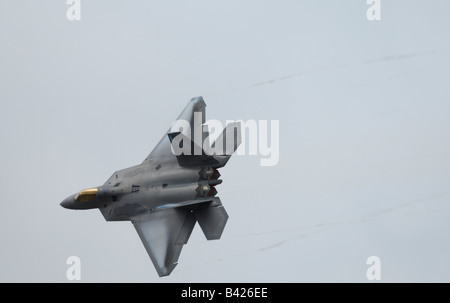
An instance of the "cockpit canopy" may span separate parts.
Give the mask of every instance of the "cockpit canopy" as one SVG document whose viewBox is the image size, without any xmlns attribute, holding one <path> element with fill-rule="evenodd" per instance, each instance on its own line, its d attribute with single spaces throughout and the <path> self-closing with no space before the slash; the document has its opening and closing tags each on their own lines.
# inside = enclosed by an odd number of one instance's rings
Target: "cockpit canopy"
<svg viewBox="0 0 450 303">
<path fill-rule="evenodd" d="M 90 201 L 96 198 L 96 197 L 98 193 L 98 188 L 89 188 L 91 189 L 86 189 L 81 191 L 75 196 L 75 200 L 77 201 L 84 202 Z"/>
</svg>

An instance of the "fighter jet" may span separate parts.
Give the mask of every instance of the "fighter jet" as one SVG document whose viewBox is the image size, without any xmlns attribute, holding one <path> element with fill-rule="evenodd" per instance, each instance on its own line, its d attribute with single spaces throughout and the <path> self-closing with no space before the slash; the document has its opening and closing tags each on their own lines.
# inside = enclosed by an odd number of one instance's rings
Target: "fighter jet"
<svg viewBox="0 0 450 303">
<path fill-rule="evenodd" d="M 60 205 L 65 208 L 76 210 L 99 209 L 106 221 L 131 221 L 145 247 L 159 276 L 167 276 L 172 272 L 177 264 L 183 246 L 187 242 L 197 221 L 208 240 L 220 239 L 229 216 L 217 195 L 216 186 L 222 183 L 218 169 L 226 165 L 228 161 L 241 142 L 241 126 L 238 122 L 228 124 L 213 144 L 209 145 L 209 133 L 205 121 L 205 102 L 201 96 L 192 99 L 146 159 L 139 165 L 117 171 L 101 186 L 86 189 L 68 197 Z M 180 122 L 182 126 L 178 131 L 174 131 L 174 125 Z M 210 152 L 209 147 L 215 147 L 215 153 Z M 222 153 L 217 153 L 218 148 Z"/>
</svg>

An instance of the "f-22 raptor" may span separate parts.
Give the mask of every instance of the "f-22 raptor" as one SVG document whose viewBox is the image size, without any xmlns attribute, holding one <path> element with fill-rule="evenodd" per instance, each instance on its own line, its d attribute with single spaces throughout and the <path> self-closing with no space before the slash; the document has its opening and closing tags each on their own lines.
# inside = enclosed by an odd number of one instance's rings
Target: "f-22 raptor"
<svg viewBox="0 0 450 303">
<path fill-rule="evenodd" d="M 229 216 L 217 195 L 216 186 L 222 183 L 218 169 L 226 165 L 228 161 L 241 142 L 241 123 L 229 123 L 213 144 L 209 145 L 209 132 L 205 124 L 205 103 L 202 97 L 196 97 L 189 102 L 176 121 L 185 122 L 182 131 L 172 133 L 173 127 L 169 129 L 154 149 L 140 165 L 117 171 L 108 179 L 104 185 L 84 190 L 68 197 L 60 205 L 65 208 L 77 210 L 94 209 L 98 208 L 107 221 L 131 221 L 146 249 L 160 277 L 169 275 L 177 264 L 183 246 L 187 242 L 197 221 L 207 240 L 220 239 Z M 217 145 L 229 148 L 221 153 L 208 153 L 208 145 L 211 147 Z M 185 148 L 187 143 L 196 152 L 180 153 L 174 152 L 174 148 Z M 200 136 L 201 144 L 191 139 Z"/>
</svg>

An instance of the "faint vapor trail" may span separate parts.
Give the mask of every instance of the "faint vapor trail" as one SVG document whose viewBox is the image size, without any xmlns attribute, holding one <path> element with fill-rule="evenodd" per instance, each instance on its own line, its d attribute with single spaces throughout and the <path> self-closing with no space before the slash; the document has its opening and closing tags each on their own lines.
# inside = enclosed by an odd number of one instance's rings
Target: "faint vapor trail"
<svg viewBox="0 0 450 303">
<path fill-rule="evenodd" d="M 300 230 L 309 230 L 277 242 L 255 249 L 244 252 L 226 256 L 216 259 L 207 260 L 202 263 L 197 264 L 178 269 L 178 272 L 173 274 L 175 275 L 180 272 L 201 266 L 205 266 L 211 263 L 226 261 L 228 260 L 266 251 L 277 248 L 296 240 L 303 239 L 309 236 L 323 232 L 332 228 L 332 227 L 383 221 L 399 217 L 397 216 L 381 216 L 388 214 L 397 210 L 406 208 L 418 204 L 445 196 L 449 195 L 450 191 L 439 193 L 404 203 L 396 206 L 383 209 L 379 211 L 368 214 L 358 219 L 323 223 L 300 227 L 296 227 L 255 233 L 243 234 L 222 239 L 222 241 L 235 238 L 244 237 L 248 237 Z M 422 212 L 412 214 L 401 214 L 400 217 L 406 217 L 430 215 L 435 215 L 439 213 L 438 209 L 430 211 Z"/>
<path fill-rule="evenodd" d="M 399 113 L 409 111 L 411 112 L 419 110 L 439 107 L 448 106 L 450 103 L 446 102 L 448 103 L 443 103 L 426 105 L 422 105 L 405 108 L 398 108 L 376 112 L 371 113 L 369 112 L 350 115 L 337 117 L 333 117 L 320 119 L 299 121 L 299 123 L 313 123 L 331 121 L 341 120 L 354 119 L 369 117 L 376 116 L 380 116 L 388 114 Z"/>
<path fill-rule="evenodd" d="M 410 201 L 391 207 L 380 210 L 366 215 L 358 219 L 323 223 L 307 226 L 287 228 L 283 229 L 267 231 L 256 233 L 252 233 L 237 235 L 228 239 L 235 238 L 253 236 L 264 235 L 276 233 L 295 231 L 302 230 L 313 230 L 329 228 L 335 226 L 363 223 L 387 219 L 388 218 L 377 218 L 381 215 L 385 214 L 417 204 L 418 204 L 439 198 L 445 196 L 450 195 L 450 191 L 446 191 L 418 199 Z M 307 235 L 308 233 L 304 234 Z"/>
<path fill-rule="evenodd" d="M 258 87 L 272 84 L 277 82 L 282 81 L 301 76 L 320 72 L 329 71 L 342 68 L 347 67 L 347 63 L 343 65 L 336 66 L 330 67 L 326 67 L 309 70 L 296 73 L 277 78 L 261 82 L 248 86 L 237 88 L 222 92 L 213 93 L 209 93 L 204 95 L 205 97 L 214 96 L 224 95 L 226 94 L 238 92 Z"/>
<path fill-rule="evenodd" d="M 421 203 L 439 198 L 450 194 L 450 191 L 446 191 L 448 192 L 444 192 L 436 194 L 426 197 L 412 201 L 408 202 L 392 207 L 368 214 L 365 218 L 371 218 L 390 213 L 397 210 L 409 207 L 410 206 Z"/>
<path fill-rule="evenodd" d="M 432 51 L 420 52 L 416 52 L 398 55 L 392 55 L 379 58 L 363 60 L 361 63 L 366 64 L 370 64 L 380 62 L 394 61 L 408 59 L 416 57 L 432 55 L 434 55 L 438 53 L 438 51 L 434 50 Z"/>
<path fill-rule="evenodd" d="M 440 152 L 431 154 L 425 154 L 417 155 L 413 157 L 405 158 L 406 157 L 396 159 L 392 159 L 387 161 L 383 161 L 375 162 L 367 164 L 350 167 L 345 168 L 333 171 L 334 173 L 345 172 L 351 171 L 363 168 L 378 167 L 388 164 L 396 164 L 408 162 L 433 157 L 438 157 L 444 155 L 449 155 L 450 151 L 444 151 Z"/>
<path fill-rule="evenodd" d="M 215 96 L 223 95 L 242 91 L 259 87 L 294 78 L 306 75 L 315 73 L 335 70 L 348 67 L 356 64 L 354 63 L 352 64 L 344 64 L 335 66 L 318 68 L 310 70 L 300 72 L 269 80 L 264 81 L 251 85 L 233 89 L 221 92 L 209 93 L 203 95 L 204 97 Z M 448 52 L 448 50 L 441 51 L 431 50 L 433 51 L 420 52 L 416 52 L 397 55 L 393 55 L 370 59 L 366 59 L 356 63 L 357 64 L 370 64 L 382 62 L 386 62 L 404 60 L 413 58 L 417 57 L 434 55 L 443 52 Z"/>
</svg>

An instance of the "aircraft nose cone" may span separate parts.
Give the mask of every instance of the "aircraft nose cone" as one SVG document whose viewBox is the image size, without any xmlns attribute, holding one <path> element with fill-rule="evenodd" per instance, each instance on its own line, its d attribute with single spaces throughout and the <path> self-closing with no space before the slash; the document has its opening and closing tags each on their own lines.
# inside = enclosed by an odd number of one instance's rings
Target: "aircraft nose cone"
<svg viewBox="0 0 450 303">
<path fill-rule="evenodd" d="M 70 209 L 74 209 L 75 200 L 74 196 L 70 196 L 60 203 L 60 204 L 63 208 Z"/>
</svg>

